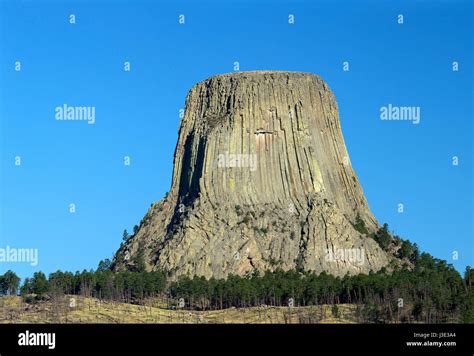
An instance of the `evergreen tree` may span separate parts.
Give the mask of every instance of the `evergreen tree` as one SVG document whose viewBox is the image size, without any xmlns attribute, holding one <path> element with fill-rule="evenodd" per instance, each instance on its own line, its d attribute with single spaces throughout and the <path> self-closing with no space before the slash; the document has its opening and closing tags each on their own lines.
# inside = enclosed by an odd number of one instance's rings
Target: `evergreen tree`
<svg viewBox="0 0 474 356">
<path fill-rule="evenodd" d="M 48 292 L 49 288 L 49 284 L 44 273 L 42 272 L 35 272 L 31 281 L 31 292 L 41 297 L 42 296 Z"/>
<path fill-rule="evenodd" d="M 142 272 L 146 270 L 145 255 L 145 251 L 144 246 L 142 242 L 140 242 L 138 246 L 137 252 L 134 258 L 134 262 L 136 269 L 138 272 Z"/>
<path fill-rule="evenodd" d="M 465 291 L 464 292 L 464 296 L 461 303 L 461 321 L 464 323 L 474 323 L 474 269 L 468 266 L 465 271 L 464 276 L 464 281 L 463 279 Z"/>
<path fill-rule="evenodd" d="M 100 271 L 106 271 L 111 269 L 111 262 L 110 260 L 106 258 L 105 260 L 102 260 L 99 262 L 97 270 Z"/>
<path fill-rule="evenodd" d="M 382 228 L 379 229 L 373 236 L 375 240 L 384 251 L 387 251 L 389 246 L 392 239 L 388 230 L 388 225 L 389 224 L 385 223 Z"/>
<path fill-rule="evenodd" d="M 25 296 L 31 293 L 31 280 L 30 278 L 26 278 L 24 281 L 22 286 L 20 290 L 20 294 L 23 296 Z"/>
<path fill-rule="evenodd" d="M 122 237 L 122 240 L 125 242 L 127 242 L 130 236 L 127 230 L 128 229 L 124 229 Z"/>
<path fill-rule="evenodd" d="M 368 231 L 364 221 L 361 218 L 359 213 L 357 213 L 357 214 L 354 225 L 353 225 L 355 229 L 356 230 L 362 234 L 368 235 L 369 233 L 369 231 Z"/>
<path fill-rule="evenodd" d="M 0 294 L 15 295 L 16 295 L 19 287 L 20 279 L 13 271 L 9 270 L 3 275 L 0 275 Z"/>
<path fill-rule="evenodd" d="M 402 240 L 402 243 L 400 248 L 398 252 L 398 256 L 401 258 L 411 258 L 413 254 L 413 247 L 409 240 Z"/>
<path fill-rule="evenodd" d="M 419 254 L 417 245 L 401 240 L 396 240 L 400 245 L 399 255 L 410 259 L 415 265 L 395 266 L 367 274 L 347 275 L 342 278 L 323 272 L 319 274 L 295 270 L 285 271 L 281 269 L 242 276 L 230 275 L 225 279 L 182 276 L 169 284 L 163 271 L 146 272 L 144 260 L 144 249 L 141 243 L 134 261 L 136 268 L 132 271 L 112 271 L 108 260 L 101 261 L 96 271 L 68 272 L 57 271 L 50 274 L 48 281 L 42 272 L 36 272 L 31 279 L 26 279 L 21 289 L 22 295 L 33 294 L 54 296 L 61 293 L 74 294 L 141 304 L 145 299 L 165 294 L 175 300 L 184 299 L 186 308 L 201 310 L 268 305 L 286 307 L 291 299 L 293 306 L 319 305 L 326 304 L 332 305 L 331 311 L 335 317 L 339 312 L 338 303 L 357 304 L 359 320 L 366 322 L 410 322 L 417 321 L 429 323 L 474 322 L 474 271 L 468 266 L 463 279 L 452 265 L 443 260 L 434 258 L 428 253 Z M 19 279 L 13 279 L 14 273 L 10 271 L 0 277 L 0 294 L 14 294 L 18 289 Z M 388 225 L 378 230 L 379 236 L 388 235 Z M 403 306 L 398 306 L 397 300 L 403 299 Z"/>
</svg>

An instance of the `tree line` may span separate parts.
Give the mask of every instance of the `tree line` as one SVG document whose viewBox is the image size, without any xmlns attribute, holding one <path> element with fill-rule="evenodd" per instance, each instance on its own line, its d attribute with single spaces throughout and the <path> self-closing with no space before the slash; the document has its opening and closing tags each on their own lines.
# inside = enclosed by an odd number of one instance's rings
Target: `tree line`
<svg viewBox="0 0 474 356">
<path fill-rule="evenodd" d="M 468 267 L 463 278 L 453 267 L 444 261 L 432 258 L 429 254 L 422 254 L 414 269 L 403 268 L 395 269 L 390 275 L 385 269 L 366 275 L 362 274 L 354 276 L 335 277 L 324 272 L 317 274 L 305 272 L 277 270 L 260 275 L 256 273 L 248 277 L 242 277 L 231 275 L 225 280 L 212 278 L 207 280 L 203 277 L 190 278 L 185 276 L 170 284 L 170 295 L 175 298 L 184 298 L 187 307 L 200 310 L 217 309 L 232 307 L 249 307 L 265 305 L 272 306 L 308 306 L 325 304 L 336 305 L 342 303 L 358 304 L 363 322 L 408 322 L 419 321 L 432 323 L 453 322 L 474 322 L 474 270 Z"/>
<path fill-rule="evenodd" d="M 161 298 L 166 300 L 169 307 L 199 310 L 212 310 L 233 307 L 241 308 L 260 306 L 299 307 L 328 304 L 333 305 L 344 303 L 356 304 L 361 322 L 412 322 L 416 321 L 433 323 L 454 322 L 474 323 L 474 269 L 467 267 L 462 277 L 451 264 L 425 253 L 420 253 L 417 246 L 395 237 L 395 242 L 400 246 L 397 253 L 399 258 L 411 262 L 390 266 L 390 272 L 385 267 L 375 273 L 338 277 L 323 272 L 319 274 L 296 270 L 284 271 L 279 269 L 262 273 L 256 272 L 246 276 L 229 275 L 226 279 L 181 276 L 176 280 L 170 280 L 164 271 L 147 272 L 142 268 L 132 271 L 114 271 L 110 260 L 101 261 L 96 270 L 71 272 L 57 271 L 46 276 L 43 272 L 35 272 L 31 278 L 26 278 L 20 287 L 20 278 L 11 270 L 0 276 L 0 294 L 9 295 L 21 294 L 24 298 L 45 299 L 60 295 L 77 295 L 130 303 L 143 303 L 148 298 Z M 376 241 L 385 246 L 388 228 L 385 224 L 373 237 Z M 365 226 L 356 220 L 357 229 L 365 230 Z"/>
</svg>

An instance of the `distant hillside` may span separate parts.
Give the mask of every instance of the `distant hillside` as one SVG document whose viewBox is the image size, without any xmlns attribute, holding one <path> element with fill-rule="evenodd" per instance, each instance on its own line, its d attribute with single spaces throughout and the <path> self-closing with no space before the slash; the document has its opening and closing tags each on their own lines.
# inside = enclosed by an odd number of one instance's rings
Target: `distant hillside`
<svg viewBox="0 0 474 356">
<path fill-rule="evenodd" d="M 261 322 L 267 322 L 262 313 L 276 313 L 270 320 L 285 320 L 289 322 L 324 322 L 331 316 L 342 322 L 373 323 L 474 323 L 474 270 L 468 267 L 462 277 L 452 266 L 425 253 L 420 253 L 412 267 L 397 267 L 390 273 L 383 269 L 375 273 L 336 277 L 325 272 L 317 274 L 293 270 L 288 272 L 281 269 L 244 276 L 229 275 L 226 279 L 181 276 L 176 280 L 168 279 L 164 271 L 116 272 L 110 270 L 110 261 L 101 261 L 97 270 L 72 273 L 57 271 L 47 276 L 41 272 L 36 272 L 19 287 L 19 278 L 11 270 L 0 276 L 0 303 L 1 317 L 4 322 L 24 322 L 28 321 L 49 322 L 93 322 L 113 323 L 144 320 L 162 322 L 162 315 L 173 320 L 179 317 L 190 322 L 248 322 L 240 318 L 257 313 Z M 212 316 L 222 315 L 226 319 L 219 321 Z M 255 321 L 255 316 L 249 316 L 249 321 Z M 231 313 L 232 317 L 226 318 L 227 313 Z M 295 312 L 298 318 L 293 320 Z"/>
<path fill-rule="evenodd" d="M 0 297 L 0 306 L 4 305 L 0 317 L 0 323 L 155 323 L 195 323 L 199 324 L 214 323 L 351 323 L 357 323 L 356 305 L 338 305 L 337 312 L 329 305 L 306 307 L 269 307 L 233 308 L 210 311 L 193 311 L 164 309 L 162 300 L 150 299 L 143 305 L 115 302 L 77 296 L 65 296 L 55 301 L 49 300 L 32 304 L 24 303 L 20 297 L 5 297 Z M 75 306 L 70 307 L 72 300 Z"/>
</svg>

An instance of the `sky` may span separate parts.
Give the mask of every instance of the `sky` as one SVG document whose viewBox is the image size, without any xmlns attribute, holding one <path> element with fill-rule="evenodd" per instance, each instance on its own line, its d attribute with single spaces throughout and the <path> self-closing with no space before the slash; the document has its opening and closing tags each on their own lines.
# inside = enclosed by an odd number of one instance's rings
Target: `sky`
<svg viewBox="0 0 474 356">
<path fill-rule="evenodd" d="M 101 259 L 110 258 L 120 245 L 123 229 L 131 230 L 138 224 L 151 204 L 161 199 L 170 188 L 173 157 L 180 117 L 187 92 L 195 83 L 217 74 L 241 70 L 284 70 L 310 72 L 320 75 L 334 92 L 338 103 L 343 133 L 352 164 L 360 180 L 370 207 L 380 223 L 387 222 L 391 231 L 419 245 L 421 249 L 453 264 L 461 272 L 474 262 L 473 197 L 473 9 L 470 1 L 260 1 L 118 1 L 0 1 L 0 248 L 30 248 L 38 250 L 38 264 L 0 262 L 0 274 L 11 268 L 23 278 L 39 270 L 49 273 L 58 269 L 72 271 L 95 268 Z M 56 107 L 65 105 L 95 107 L 95 123 L 56 120 Z M 420 108 L 419 124 L 408 121 L 381 120 L 380 109 L 388 105 Z M 124 156 L 130 157 L 130 165 L 124 165 Z M 458 157 L 458 165 L 453 165 L 453 156 Z M 130 71 L 125 70 L 125 62 L 130 63 Z M 180 24 L 180 15 L 184 15 L 184 24 Z M 75 212 L 70 212 L 71 204 L 75 204 Z"/>
</svg>

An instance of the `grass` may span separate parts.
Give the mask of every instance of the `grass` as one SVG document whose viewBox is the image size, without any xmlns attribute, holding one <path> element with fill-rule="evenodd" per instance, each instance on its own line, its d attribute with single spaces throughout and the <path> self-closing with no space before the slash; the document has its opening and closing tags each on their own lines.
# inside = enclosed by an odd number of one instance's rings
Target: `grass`
<svg viewBox="0 0 474 356">
<path fill-rule="evenodd" d="M 349 304 L 339 304 L 339 317 L 332 316 L 330 305 L 306 307 L 267 307 L 233 308 L 210 311 L 195 311 L 166 309 L 166 305 L 160 300 L 149 300 L 143 305 L 139 305 L 107 301 L 101 301 L 97 299 L 78 296 L 68 296 L 60 298 L 57 302 L 45 301 L 34 304 L 24 303 L 20 297 L 13 296 L 0 297 L 0 323 L 138 323 L 184 323 L 189 324 L 224 323 L 251 324 L 255 323 L 264 324 L 303 323 L 356 323 L 355 312 L 356 306 Z M 76 303 L 75 307 L 69 307 L 71 298 L 74 298 Z"/>
</svg>

